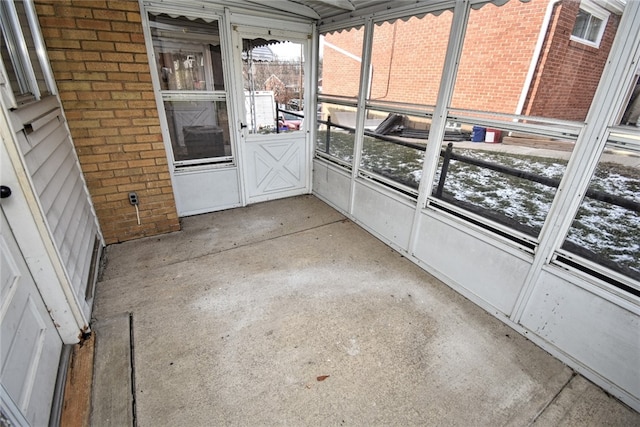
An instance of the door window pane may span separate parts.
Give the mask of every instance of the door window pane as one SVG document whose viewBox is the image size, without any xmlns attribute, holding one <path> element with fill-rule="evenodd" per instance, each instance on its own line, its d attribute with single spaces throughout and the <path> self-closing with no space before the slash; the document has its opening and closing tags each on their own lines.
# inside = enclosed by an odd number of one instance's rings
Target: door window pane
<svg viewBox="0 0 640 427">
<path fill-rule="evenodd" d="M 0 39 L 0 51 L 6 76 L 11 92 L 15 101 L 15 105 L 13 99 L 8 99 L 10 105 L 17 106 L 33 100 L 51 92 L 46 80 L 40 60 L 37 53 L 35 38 L 41 35 L 32 33 L 28 16 L 23 1 L 0 1 L 0 16 L 2 35 Z"/>
<path fill-rule="evenodd" d="M 233 162 L 231 138 L 223 71 L 218 21 L 207 22 L 201 19 L 191 19 L 184 17 L 172 17 L 161 15 L 149 15 L 151 31 L 153 38 L 154 54 L 174 161 L 176 165 L 182 167 L 200 164 Z"/>
<path fill-rule="evenodd" d="M 288 41 L 268 40 L 260 38 L 250 39 L 244 38 L 243 43 L 242 61 L 243 65 L 243 83 L 245 97 L 246 121 L 250 133 L 272 133 L 297 131 L 302 128 L 304 115 L 304 53 L 302 44 Z"/>
<path fill-rule="evenodd" d="M 14 2 L 16 9 L 26 44 L 29 55 L 30 62 L 33 70 L 38 88 L 41 96 L 50 93 L 42 68 L 37 56 L 35 43 L 34 39 L 34 35 L 31 30 L 24 3 L 23 1 L 19 0 Z"/>
</svg>

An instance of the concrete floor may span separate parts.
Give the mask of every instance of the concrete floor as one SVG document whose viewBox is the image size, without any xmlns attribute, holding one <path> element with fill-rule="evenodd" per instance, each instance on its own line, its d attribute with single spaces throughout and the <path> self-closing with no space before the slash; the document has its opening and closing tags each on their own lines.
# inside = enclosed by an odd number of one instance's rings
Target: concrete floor
<svg viewBox="0 0 640 427">
<path fill-rule="evenodd" d="M 127 425 L 135 421 L 138 426 L 183 426 L 432 425 L 488 426 L 565 425 L 640 425 L 640 415 L 611 398 L 594 385 L 358 227 L 313 196 L 304 196 L 184 219 L 182 232 L 110 246 L 107 251 L 107 266 L 97 288 L 95 307 L 96 352 L 92 425 Z"/>
</svg>

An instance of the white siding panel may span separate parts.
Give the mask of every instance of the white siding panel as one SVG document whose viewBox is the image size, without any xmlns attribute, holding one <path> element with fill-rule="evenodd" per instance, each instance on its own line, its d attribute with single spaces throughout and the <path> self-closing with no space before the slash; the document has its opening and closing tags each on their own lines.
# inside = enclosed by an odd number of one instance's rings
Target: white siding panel
<svg viewBox="0 0 640 427">
<path fill-rule="evenodd" d="M 552 266 L 541 274 L 521 320 L 521 324 L 572 357 L 634 396 L 640 396 L 640 318 L 638 314 L 639 309 L 624 303 L 606 299 L 599 295 L 598 289 L 576 277 L 567 280 L 567 274 L 561 271 L 555 274 Z"/>
<path fill-rule="evenodd" d="M 80 274 L 83 267 L 81 260 L 85 257 L 87 253 L 91 253 L 91 248 L 87 247 L 88 244 L 93 243 L 92 239 L 87 239 L 86 236 L 91 234 L 91 223 L 88 216 L 83 212 L 77 211 L 77 217 L 78 225 L 72 238 L 66 239 L 62 245 L 67 247 L 69 252 L 69 273 L 72 278 L 74 288 L 79 292 L 84 292 L 83 279 Z M 68 238 L 72 234 L 67 234 Z"/>
<path fill-rule="evenodd" d="M 505 245 L 480 239 L 467 231 L 465 226 L 442 221 L 424 213 L 420 218 L 420 229 L 414 254 L 418 259 L 447 277 L 459 286 L 471 292 L 505 315 L 510 314 L 532 263 L 525 259 L 528 255 L 516 256 L 510 253 L 510 248 Z"/>
<path fill-rule="evenodd" d="M 69 158 L 72 152 L 72 148 L 66 144 L 61 144 L 43 164 L 38 170 L 33 172 L 29 171 L 31 175 L 37 192 L 40 196 L 44 192 L 47 186 L 60 167 L 64 164 L 65 159 Z"/>
<path fill-rule="evenodd" d="M 62 196 L 56 199 L 52 208 L 52 212 L 59 213 L 59 215 L 53 215 L 50 221 L 50 225 L 55 238 L 57 241 L 62 240 L 70 225 L 70 222 L 66 221 L 60 221 L 60 218 L 69 218 L 84 202 L 83 198 L 84 194 L 82 182 L 78 176 L 77 179 L 73 186 L 71 194 L 66 198 Z"/>
<path fill-rule="evenodd" d="M 29 134 L 27 138 L 28 144 L 32 149 L 28 152 L 23 154 L 27 163 L 27 166 L 32 174 L 36 173 L 41 166 L 49 159 L 52 154 L 68 137 L 65 127 L 58 123 L 51 123 L 51 125 L 36 132 Z"/>
<path fill-rule="evenodd" d="M 70 174 L 67 179 L 68 180 L 62 188 L 50 207 L 48 212 L 51 216 L 50 225 L 52 231 L 55 237 L 59 229 L 60 218 L 63 218 L 65 210 L 67 210 L 67 215 L 71 214 L 73 208 L 77 205 L 79 197 L 82 191 L 82 182 L 79 176 L 75 174 Z"/>
<path fill-rule="evenodd" d="M 47 165 L 47 169 L 56 166 L 56 169 L 52 169 L 53 173 L 47 181 L 45 186 L 41 188 L 37 188 L 45 214 L 49 213 L 52 206 L 61 189 L 64 185 L 70 175 L 74 173 L 73 167 L 75 164 L 75 157 L 71 148 L 67 150 L 66 156 L 62 162 L 56 165 L 50 164 Z M 49 171 L 43 176 L 49 176 Z"/>
<path fill-rule="evenodd" d="M 389 243 L 393 243 L 398 248 L 408 251 L 409 240 L 416 206 L 411 202 L 399 199 L 392 191 L 367 182 L 359 181 L 355 187 L 355 199 L 353 207 L 353 217 L 371 231 L 381 236 Z"/>
<path fill-rule="evenodd" d="M 313 178 L 313 192 L 320 198 L 343 212 L 347 212 L 349 208 L 349 200 L 351 181 L 350 172 L 329 165 L 324 161 L 314 160 L 313 165 L 314 169 Z"/>
<path fill-rule="evenodd" d="M 58 99 L 50 95 L 39 102 L 31 104 L 11 112 L 11 120 L 24 157 L 26 167 L 39 198 L 41 208 L 47 220 L 51 236 L 66 270 L 67 276 L 85 315 L 90 316 L 91 307 L 85 300 L 85 289 L 93 284 L 88 282 L 92 259 L 95 239 L 100 236 L 99 229 L 73 145 Z"/>
</svg>

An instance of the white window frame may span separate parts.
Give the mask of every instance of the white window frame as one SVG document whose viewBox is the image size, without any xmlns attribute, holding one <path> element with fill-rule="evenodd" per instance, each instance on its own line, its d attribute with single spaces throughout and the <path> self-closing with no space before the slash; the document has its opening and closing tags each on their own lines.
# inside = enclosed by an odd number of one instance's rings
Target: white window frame
<svg viewBox="0 0 640 427">
<path fill-rule="evenodd" d="M 46 55 L 45 44 L 42 37 L 38 23 L 33 0 L 24 0 L 23 4 L 36 51 L 30 51 L 24 37 L 17 10 L 13 1 L 3 1 L 1 6 L 2 10 L 0 18 L 6 36 L 5 41 L 15 73 L 24 95 L 20 99 L 16 99 L 15 94 L 7 78 L 7 73 L 3 62 L 0 68 L 0 93 L 8 108 L 17 108 L 21 105 L 32 100 L 39 100 L 42 96 L 32 60 L 36 59 L 40 67 L 50 94 L 56 94 L 55 80 Z"/>
<path fill-rule="evenodd" d="M 593 41 L 572 34 L 569 39 L 592 47 L 599 48 L 601 42 L 609 19 L 610 13 L 593 2 L 589 0 L 582 0 L 580 3 L 580 10 L 585 12 L 598 19 L 602 20 L 602 24 L 595 40 Z"/>
</svg>

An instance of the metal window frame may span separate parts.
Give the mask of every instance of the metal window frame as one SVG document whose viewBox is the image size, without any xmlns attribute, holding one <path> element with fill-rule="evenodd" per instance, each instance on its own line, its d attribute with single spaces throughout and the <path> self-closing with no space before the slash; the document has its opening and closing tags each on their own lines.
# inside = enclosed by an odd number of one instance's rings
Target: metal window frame
<svg viewBox="0 0 640 427">
<path fill-rule="evenodd" d="M 236 149 L 233 141 L 231 145 L 232 155 L 204 159 L 182 160 L 175 159 L 164 102 L 169 101 L 187 102 L 192 101 L 224 101 L 229 111 L 232 96 L 229 89 L 229 79 L 228 60 L 226 60 L 226 44 L 229 43 L 222 34 L 225 27 L 224 16 L 219 14 L 220 10 L 214 8 L 205 13 L 201 10 L 182 9 L 175 6 L 168 6 L 160 8 L 151 2 L 140 1 L 140 7 L 150 69 L 152 83 L 159 96 L 155 97 L 168 160 L 172 181 L 177 171 L 186 170 L 192 171 L 200 169 L 207 169 L 236 167 Z M 178 90 L 162 90 L 158 73 L 154 42 L 156 38 L 152 35 L 149 14 L 153 15 L 164 14 L 171 16 L 175 15 L 189 18 L 202 19 L 208 22 L 216 21 L 218 24 L 220 43 L 222 54 L 224 84 L 225 90 L 188 91 Z M 234 129 L 230 120 L 229 125 L 229 132 L 233 133 Z"/>
<path fill-rule="evenodd" d="M 22 31 L 16 7 L 13 0 L 0 2 L 0 20 L 2 24 L 5 41 L 16 76 L 21 93 L 27 97 L 22 102 L 29 102 L 31 99 L 38 100 L 42 97 L 40 91 L 26 41 Z M 38 44 L 35 40 L 39 38 L 39 28 L 34 33 L 34 28 L 32 22 L 33 14 L 26 13 L 36 48 Z M 13 92 L 13 97 L 12 108 L 18 107 L 18 100 Z"/>
</svg>

